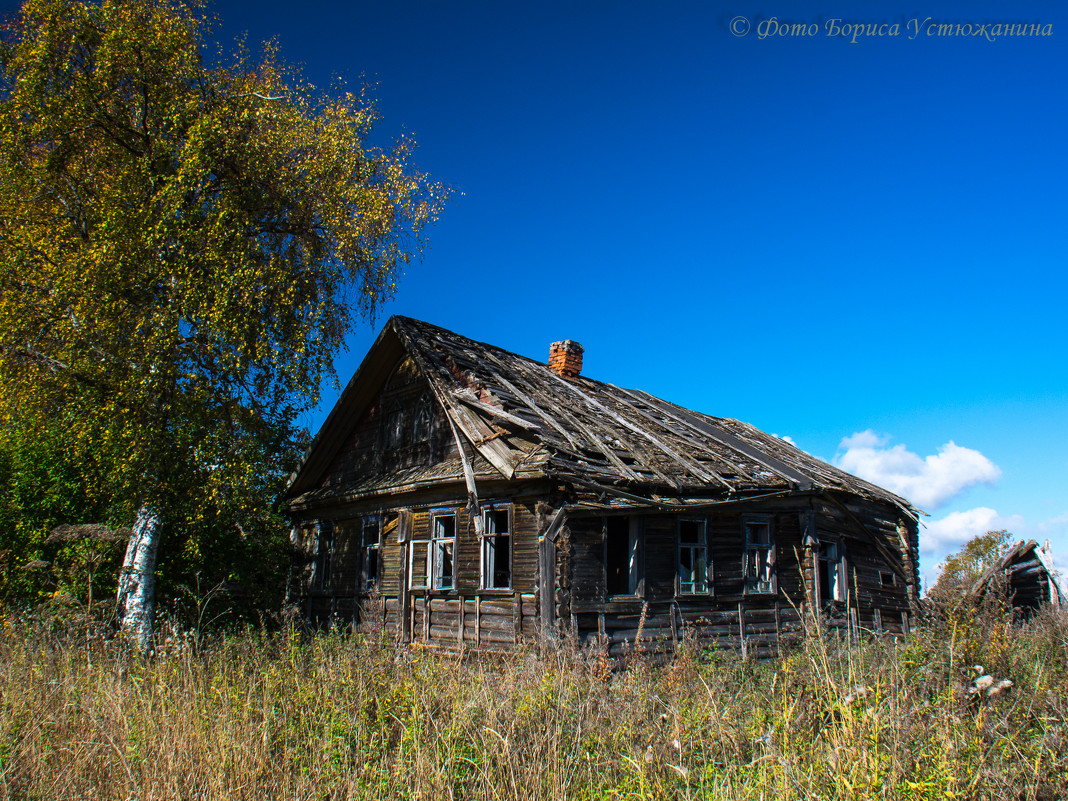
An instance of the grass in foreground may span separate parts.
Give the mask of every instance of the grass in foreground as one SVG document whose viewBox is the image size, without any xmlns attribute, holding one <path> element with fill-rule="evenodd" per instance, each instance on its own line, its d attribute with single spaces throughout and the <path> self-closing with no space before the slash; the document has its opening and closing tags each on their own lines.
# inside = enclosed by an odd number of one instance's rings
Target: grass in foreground
<svg viewBox="0 0 1068 801">
<path fill-rule="evenodd" d="M 1055 799 L 1068 797 L 1068 621 L 1048 614 L 1022 628 L 995 622 L 913 633 L 905 642 L 871 641 L 855 649 L 813 638 L 777 662 L 756 663 L 688 650 L 664 667 L 634 660 L 627 670 L 608 673 L 602 661 L 556 649 L 464 660 L 419 650 L 397 650 L 350 635 L 255 632 L 203 642 L 172 641 L 151 661 L 125 656 L 117 642 L 46 630 L 39 622 L 6 619 L 0 633 L 0 797 L 15 799 L 445 799 L 723 798 Z M 1015 686 L 997 696 L 968 695 L 976 663 Z"/>
</svg>

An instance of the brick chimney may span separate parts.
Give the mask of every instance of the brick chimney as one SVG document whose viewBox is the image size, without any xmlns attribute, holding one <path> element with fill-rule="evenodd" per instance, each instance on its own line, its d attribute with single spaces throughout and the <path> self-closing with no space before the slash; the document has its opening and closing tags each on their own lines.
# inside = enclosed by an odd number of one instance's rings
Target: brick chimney
<svg viewBox="0 0 1068 801">
<path fill-rule="evenodd" d="M 577 378 L 581 372 L 583 360 L 583 348 L 579 343 L 571 340 L 566 340 L 552 343 L 550 347 L 550 354 L 548 365 L 555 373 L 566 378 Z"/>
</svg>

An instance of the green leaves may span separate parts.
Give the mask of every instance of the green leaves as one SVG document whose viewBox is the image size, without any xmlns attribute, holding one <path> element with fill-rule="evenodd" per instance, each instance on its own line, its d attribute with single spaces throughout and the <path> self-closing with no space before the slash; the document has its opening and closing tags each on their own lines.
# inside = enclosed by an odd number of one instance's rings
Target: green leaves
<svg viewBox="0 0 1068 801">
<path fill-rule="evenodd" d="M 74 410 L 67 435 L 108 458 L 107 490 L 132 505 L 148 500 L 162 509 L 197 498 L 208 516 L 248 515 L 279 487 L 291 461 L 296 415 L 318 402 L 318 389 L 349 329 L 391 297 L 400 270 L 424 246 L 423 231 L 435 219 L 448 192 L 409 167 L 414 142 L 406 139 L 383 151 L 368 141 L 379 112 L 367 94 L 320 94 L 267 48 L 262 60 L 254 63 L 242 49 L 226 66 L 207 66 L 202 59 L 207 23 L 194 8 L 156 0 L 106 0 L 100 4 L 57 0 L 28 0 L 3 52 L 0 84 L 0 426 L 53 417 L 60 408 Z"/>
</svg>

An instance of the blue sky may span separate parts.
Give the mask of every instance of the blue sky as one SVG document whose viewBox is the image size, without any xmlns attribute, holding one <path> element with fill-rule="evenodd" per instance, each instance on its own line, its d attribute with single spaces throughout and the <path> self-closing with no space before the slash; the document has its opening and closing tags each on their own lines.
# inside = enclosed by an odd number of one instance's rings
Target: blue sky
<svg viewBox="0 0 1068 801">
<path fill-rule="evenodd" d="M 573 338 L 585 347 L 585 375 L 639 389 L 714 415 L 740 418 L 904 494 L 932 514 L 921 532 L 923 572 L 932 579 L 940 560 L 968 537 L 994 527 L 1052 542 L 1062 565 L 1068 564 L 1068 403 L 1066 285 L 1068 217 L 1068 6 L 1060 2 L 648 2 L 304 2 L 224 0 L 216 4 L 222 41 L 247 31 L 250 43 L 276 38 L 287 61 L 303 63 L 306 77 L 325 87 L 336 74 L 353 85 L 372 80 L 384 119 L 377 132 L 383 142 L 405 131 L 419 140 L 415 163 L 459 193 L 431 232 L 432 249 L 408 271 L 375 326 L 361 325 L 336 365 L 343 385 L 390 313 L 417 317 L 534 358 L 546 358 L 550 341 Z M 937 23 L 1046 26 L 1051 35 L 997 37 L 927 35 Z M 845 39 L 827 34 L 841 23 L 882 25 L 887 35 Z M 806 25 L 810 36 L 766 36 L 772 20 Z M 320 410 L 305 421 L 314 431 L 338 395 L 328 387 Z"/>
<path fill-rule="evenodd" d="M 459 193 L 431 234 L 432 250 L 408 271 L 376 327 L 362 326 L 337 364 L 341 381 L 347 381 L 389 313 L 412 315 L 535 358 L 546 358 L 549 342 L 569 337 L 585 345 L 585 374 L 623 386 L 636 387 L 710 414 L 741 418 L 905 494 L 931 514 L 923 531 L 923 571 L 932 579 L 939 561 L 968 537 L 994 527 L 1051 541 L 1063 564 L 1068 554 L 1068 376 L 1065 369 L 1068 151 L 1068 12 L 1062 3 L 919 3 L 751 2 L 327 3 L 227 2 L 217 4 L 223 38 L 245 31 L 253 43 L 273 36 L 315 83 L 374 81 L 384 119 L 378 135 L 415 134 L 417 166 L 453 186 Z M 1051 35 L 998 37 L 927 35 L 932 23 L 1050 25 Z M 901 27 L 897 36 L 865 36 L 856 42 L 829 35 L 836 21 Z M 766 36 L 774 19 L 807 25 L 813 36 Z M 337 395 L 330 388 L 308 425 L 316 427 Z"/>
</svg>

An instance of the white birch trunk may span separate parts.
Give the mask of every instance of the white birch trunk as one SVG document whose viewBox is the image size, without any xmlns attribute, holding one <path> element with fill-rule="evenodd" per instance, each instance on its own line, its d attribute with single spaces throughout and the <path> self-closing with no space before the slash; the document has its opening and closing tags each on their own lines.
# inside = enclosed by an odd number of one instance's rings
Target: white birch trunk
<svg viewBox="0 0 1068 801">
<path fill-rule="evenodd" d="M 160 536 L 162 531 L 162 519 L 156 511 L 146 503 L 139 508 L 131 537 L 128 544 L 118 584 L 117 601 L 117 612 L 121 619 L 123 631 L 131 637 L 141 652 L 146 652 L 151 645 L 155 591 L 155 570 Z"/>
</svg>

